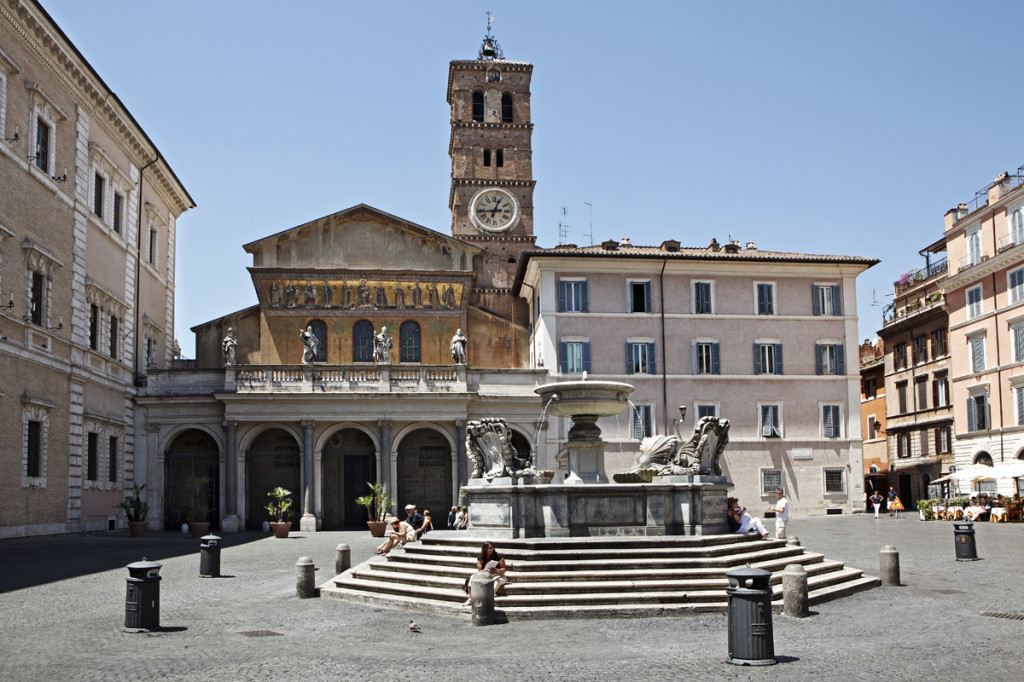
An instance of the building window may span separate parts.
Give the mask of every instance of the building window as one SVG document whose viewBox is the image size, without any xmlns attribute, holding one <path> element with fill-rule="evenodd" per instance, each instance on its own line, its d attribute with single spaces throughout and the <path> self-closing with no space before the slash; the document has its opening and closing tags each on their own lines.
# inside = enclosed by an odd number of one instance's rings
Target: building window
<svg viewBox="0 0 1024 682">
<path fill-rule="evenodd" d="M 897 439 L 897 456 L 900 458 L 908 458 L 911 454 L 911 437 L 909 432 L 907 432 L 898 434 Z"/>
<path fill-rule="evenodd" d="M 87 433 L 86 480 L 94 482 L 98 480 L 98 442 L 99 434 L 94 432 Z"/>
<path fill-rule="evenodd" d="M 949 426 L 942 426 L 935 429 L 936 445 L 936 452 L 939 454 L 949 454 L 951 451 L 951 430 Z"/>
<path fill-rule="evenodd" d="M 864 379 L 863 387 L 864 399 L 873 399 L 877 397 L 877 377 L 869 377 Z"/>
<path fill-rule="evenodd" d="M 913 358 L 915 364 L 928 361 L 929 359 L 928 355 L 927 336 L 918 336 L 913 339 Z"/>
<path fill-rule="evenodd" d="M 816 363 L 816 374 L 821 375 L 845 375 L 843 346 L 840 344 L 820 343 L 816 345 L 815 357 Z"/>
<path fill-rule="evenodd" d="M 779 469 L 761 469 L 761 495 L 773 495 L 776 490 L 782 488 L 782 471 Z"/>
<path fill-rule="evenodd" d="M 1013 362 L 1020 362 L 1024 361 L 1024 323 L 1016 323 L 1011 328 L 1011 333 L 1013 349 Z"/>
<path fill-rule="evenodd" d="M 779 375 L 783 374 L 783 364 L 782 343 L 754 343 L 754 374 L 775 374 Z"/>
<path fill-rule="evenodd" d="M 418 323 L 414 321 L 406 321 L 401 324 L 399 332 L 400 340 L 400 362 L 405 363 L 419 363 L 421 360 L 421 342 L 420 327 Z"/>
<path fill-rule="evenodd" d="M 836 404 L 822 405 L 821 412 L 821 417 L 822 435 L 826 438 L 841 438 L 841 406 Z"/>
<path fill-rule="evenodd" d="M 311 329 L 312 333 L 317 340 L 318 344 L 317 349 L 317 354 L 315 358 L 315 362 L 327 362 L 327 327 L 325 321 L 318 319 L 313 319 L 308 325 Z"/>
<path fill-rule="evenodd" d="M 656 353 L 655 344 L 650 342 L 627 342 L 626 347 L 626 363 L 627 373 L 632 374 L 656 374 Z"/>
<path fill-rule="evenodd" d="M 949 405 L 949 388 L 947 375 L 935 375 L 932 384 L 933 406 L 934 408 L 944 407 Z"/>
<path fill-rule="evenodd" d="M 504 166 L 504 158 L 503 149 L 500 148 L 495 151 L 495 165 L 500 168 Z"/>
<path fill-rule="evenodd" d="M 975 265 L 979 263 L 981 259 L 980 228 L 976 228 L 966 235 L 968 253 L 968 265 Z"/>
<path fill-rule="evenodd" d="M 43 441 L 43 422 L 35 420 L 29 420 L 27 423 L 26 436 L 26 451 L 27 455 L 24 475 L 29 478 L 42 478 Z"/>
<path fill-rule="evenodd" d="M 976 373 L 981 372 L 985 369 L 985 356 L 984 335 L 979 334 L 969 338 L 969 342 L 971 351 L 971 360 L 972 372 Z"/>
<path fill-rule="evenodd" d="M 868 415 L 866 421 L 866 426 L 867 440 L 875 440 L 878 436 L 878 424 L 875 415 Z"/>
<path fill-rule="evenodd" d="M 1012 212 L 1010 220 L 1012 244 L 1019 244 L 1024 243 L 1024 209 L 1018 208 Z"/>
<path fill-rule="evenodd" d="M 112 222 L 113 228 L 116 233 L 121 234 L 123 221 L 123 196 L 115 191 L 113 199 L 113 220 Z"/>
<path fill-rule="evenodd" d="M 1016 421 L 1017 425 L 1024 425 L 1024 384 L 1018 385 L 1013 387 L 1017 414 L 1017 419 Z"/>
<path fill-rule="evenodd" d="M 588 312 L 588 282 L 584 280 L 559 280 L 558 287 L 558 312 Z"/>
<path fill-rule="evenodd" d="M 374 331 L 372 323 L 367 320 L 361 320 L 356 322 L 353 328 L 353 362 L 373 362 Z"/>
<path fill-rule="evenodd" d="M 147 366 L 154 366 L 158 365 L 156 351 L 156 339 L 147 336 L 146 341 L 146 362 Z"/>
<path fill-rule="evenodd" d="M 1019 268 L 1008 273 L 1008 285 L 1011 303 L 1018 303 L 1024 300 L 1024 268 Z"/>
<path fill-rule="evenodd" d="M 933 357 L 937 358 L 946 354 L 947 350 L 947 330 L 939 328 L 931 332 L 932 346 L 932 353 Z"/>
<path fill-rule="evenodd" d="M 781 406 L 778 404 L 762 404 L 759 406 L 760 414 L 760 418 L 761 436 L 767 438 L 782 438 Z"/>
<path fill-rule="evenodd" d="M 694 314 L 713 314 L 713 296 L 712 298 L 713 288 L 711 282 L 693 282 Z"/>
<path fill-rule="evenodd" d="M 513 102 L 511 93 L 503 93 L 501 99 L 501 121 L 504 123 L 509 123 L 513 122 Z"/>
<path fill-rule="evenodd" d="M 109 339 L 109 354 L 112 359 L 117 359 L 118 355 L 119 339 L 119 321 L 117 317 L 112 315 L 110 318 L 110 323 L 109 330 L 110 334 Z"/>
<path fill-rule="evenodd" d="M 695 359 L 694 374 L 720 374 L 720 345 L 716 342 L 696 342 L 694 349 Z"/>
<path fill-rule="evenodd" d="M 44 172 L 49 173 L 50 169 L 51 135 L 52 128 L 41 118 L 37 118 L 36 126 L 35 153 L 35 165 Z"/>
<path fill-rule="evenodd" d="M 651 301 L 651 283 L 648 281 L 634 281 L 630 283 L 630 311 L 636 313 L 647 313 L 652 312 Z"/>
<path fill-rule="evenodd" d="M 988 430 L 989 426 L 987 399 L 985 395 L 973 395 L 968 398 L 967 405 L 968 431 L 971 432 Z"/>
<path fill-rule="evenodd" d="M 978 285 L 967 290 L 966 295 L 967 299 L 968 319 L 974 319 L 982 315 L 982 287 Z"/>
<path fill-rule="evenodd" d="M 94 186 L 93 209 L 94 214 L 102 220 L 104 213 L 104 190 L 105 180 L 97 171 L 94 175 Z"/>
<path fill-rule="evenodd" d="M 632 411 L 632 429 L 633 437 L 637 439 L 648 437 L 653 435 L 653 407 L 650 405 L 635 405 Z"/>
<path fill-rule="evenodd" d="M 93 350 L 99 350 L 99 322 L 100 310 L 98 305 L 92 304 L 90 308 L 89 346 Z"/>
<path fill-rule="evenodd" d="M 842 314 L 841 298 L 839 285 L 812 285 L 812 306 L 814 315 L 837 316 Z"/>
<path fill-rule="evenodd" d="M 559 358 L 560 370 L 563 374 L 570 373 L 574 373 L 590 372 L 590 344 L 586 341 L 560 341 Z"/>
<path fill-rule="evenodd" d="M 718 414 L 718 403 L 697 403 L 696 407 L 697 417 L 697 421 L 706 417 L 717 418 Z"/>
<path fill-rule="evenodd" d="M 927 376 L 922 376 L 915 379 L 915 388 L 917 404 L 916 407 L 917 410 L 927 410 L 927 397 L 928 391 Z"/>
<path fill-rule="evenodd" d="M 894 369 L 901 369 L 907 367 L 907 347 L 906 343 L 903 342 L 895 344 L 893 359 Z"/>
<path fill-rule="evenodd" d="M 118 463 L 119 459 L 118 455 L 119 439 L 117 436 L 110 436 L 108 440 L 108 481 L 113 483 L 118 481 Z"/>
<path fill-rule="evenodd" d="M 483 149 L 483 166 L 487 167 L 491 166 L 491 149 Z"/>
<path fill-rule="evenodd" d="M 904 414 L 908 412 L 907 405 L 908 405 L 907 398 L 907 381 L 901 381 L 896 384 L 898 409 L 898 414 Z"/>
<path fill-rule="evenodd" d="M 759 315 L 775 315 L 774 286 L 772 283 L 755 283 L 756 299 L 756 313 Z"/>
<path fill-rule="evenodd" d="M 484 94 L 480 91 L 474 91 L 472 94 L 472 122 L 484 122 Z"/>
<path fill-rule="evenodd" d="M 157 244 L 158 232 L 154 227 L 149 230 L 148 259 L 149 263 L 155 266 L 157 263 Z"/>
<path fill-rule="evenodd" d="M 846 494 L 846 484 L 845 469 L 839 468 L 823 468 L 824 482 L 824 490 L 825 494 Z"/>
<path fill-rule="evenodd" d="M 31 323 L 41 327 L 45 318 L 45 297 L 47 288 L 46 283 L 46 276 L 40 272 L 32 271 L 31 299 L 29 315 Z"/>
</svg>

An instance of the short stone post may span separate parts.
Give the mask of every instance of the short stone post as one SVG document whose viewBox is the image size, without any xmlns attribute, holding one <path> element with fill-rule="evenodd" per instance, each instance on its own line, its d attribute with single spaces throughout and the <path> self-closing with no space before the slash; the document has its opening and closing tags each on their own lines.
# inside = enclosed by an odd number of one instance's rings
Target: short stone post
<svg viewBox="0 0 1024 682">
<path fill-rule="evenodd" d="M 784 615 L 794 617 L 801 618 L 809 616 L 808 601 L 808 584 L 806 571 L 801 564 L 791 564 L 786 566 L 783 572 L 783 589 Z"/>
<path fill-rule="evenodd" d="M 794 536 L 787 539 L 787 545 L 799 546 L 801 545 L 800 540 L 798 537 Z"/>
<path fill-rule="evenodd" d="M 296 564 L 296 591 L 297 597 L 301 599 L 316 597 L 315 578 L 315 566 L 311 557 L 304 556 L 299 558 Z"/>
<path fill-rule="evenodd" d="M 879 559 L 880 565 L 880 578 L 882 586 L 900 586 L 900 575 L 899 554 L 895 547 L 891 545 L 886 545 L 880 551 Z"/>
<path fill-rule="evenodd" d="M 487 571 L 478 571 L 470 577 L 470 590 L 472 610 L 472 625 L 490 625 L 495 623 L 493 575 Z"/>
<path fill-rule="evenodd" d="M 336 546 L 336 575 L 339 575 L 351 567 L 351 549 L 349 545 L 345 543 L 342 543 Z"/>
</svg>

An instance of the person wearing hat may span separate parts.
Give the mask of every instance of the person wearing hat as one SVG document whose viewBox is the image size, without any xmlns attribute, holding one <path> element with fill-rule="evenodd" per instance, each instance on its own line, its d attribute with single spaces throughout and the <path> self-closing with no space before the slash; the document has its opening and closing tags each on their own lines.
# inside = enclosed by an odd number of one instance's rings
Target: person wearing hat
<svg viewBox="0 0 1024 682">
<path fill-rule="evenodd" d="M 407 504 L 405 508 L 407 516 L 405 520 L 412 528 L 418 532 L 421 532 L 425 519 L 423 515 L 418 512 L 416 505 L 412 504 Z"/>
<path fill-rule="evenodd" d="M 409 523 L 400 520 L 396 517 L 390 517 L 387 521 L 389 527 L 388 536 L 384 543 L 376 547 L 375 554 L 386 554 L 394 548 L 403 546 L 407 542 L 413 542 L 417 540 L 416 532 Z"/>
</svg>

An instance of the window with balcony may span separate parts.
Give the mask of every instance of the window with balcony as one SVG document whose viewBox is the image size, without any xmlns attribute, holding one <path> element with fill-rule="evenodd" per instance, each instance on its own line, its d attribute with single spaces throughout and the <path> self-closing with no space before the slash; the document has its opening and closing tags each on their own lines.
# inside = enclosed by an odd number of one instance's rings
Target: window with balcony
<svg viewBox="0 0 1024 682">
<path fill-rule="evenodd" d="M 967 306 L 967 315 L 968 319 L 974 319 L 981 316 L 983 312 L 982 303 L 982 286 L 978 285 L 967 290 L 966 294 Z"/>
<path fill-rule="evenodd" d="M 783 374 L 783 355 L 781 343 L 754 343 L 754 374 L 770 374 L 779 375 Z"/>
<path fill-rule="evenodd" d="M 719 343 L 715 342 L 696 342 L 694 345 L 694 358 L 695 362 L 694 371 L 695 374 L 720 374 L 720 358 Z"/>
<path fill-rule="evenodd" d="M 560 371 L 564 374 L 570 373 L 577 374 L 584 372 L 590 372 L 590 345 L 588 341 L 560 341 L 559 355 Z"/>
<path fill-rule="evenodd" d="M 812 306 L 813 314 L 817 316 L 821 315 L 826 316 L 838 316 L 842 314 L 841 297 L 841 290 L 839 285 L 822 285 L 816 284 L 812 286 Z"/>
<path fill-rule="evenodd" d="M 558 312 L 588 312 L 588 282 L 585 280 L 559 280 L 558 285 Z"/>
</svg>

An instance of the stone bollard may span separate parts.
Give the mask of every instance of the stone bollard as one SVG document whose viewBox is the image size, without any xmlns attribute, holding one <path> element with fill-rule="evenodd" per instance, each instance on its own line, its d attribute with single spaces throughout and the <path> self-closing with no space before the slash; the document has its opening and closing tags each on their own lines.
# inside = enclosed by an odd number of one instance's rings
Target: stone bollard
<svg viewBox="0 0 1024 682">
<path fill-rule="evenodd" d="M 880 565 L 880 577 L 882 586 L 900 586 L 900 573 L 899 554 L 895 547 L 890 545 L 886 545 L 880 551 L 879 559 Z"/>
<path fill-rule="evenodd" d="M 351 567 L 351 549 L 349 545 L 345 543 L 342 543 L 336 546 L 336 575 L 339 575 Z"/>
<path fill-rule="evenodd" d="M 786 566 L 783 572 L 783 589 L 784 615 L 799 618 L 803 618 L 809 616 L 808 601 L 808 584 L 806 571 L 801 564 L 791 564 Z"/>
<path fill-rule="evenodd" d="M 495 624 L 493 575 L 486 571 L 478 571 L 471 576 L 470 583 L 470 589 L 472 609 L 472 625 L 490 625 Z"/>
<path fill-rule="evenodd" d="M 794 536 L 795 537 L 788 538 L 787 541 L 787 545 L 788 545 L 800 546 L 800 541 L 798 537 Z"/>
<path fill-rule="evenodd" d="M 304 556 L 299 558 L 296 564 L 296 591 L 297 597 L 301 599 L 316 597 L 315 576 L 315 566 L 312 557 Z"/>
</svg>

